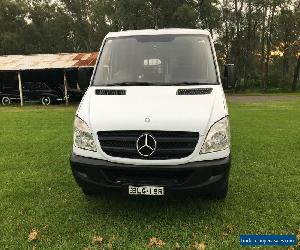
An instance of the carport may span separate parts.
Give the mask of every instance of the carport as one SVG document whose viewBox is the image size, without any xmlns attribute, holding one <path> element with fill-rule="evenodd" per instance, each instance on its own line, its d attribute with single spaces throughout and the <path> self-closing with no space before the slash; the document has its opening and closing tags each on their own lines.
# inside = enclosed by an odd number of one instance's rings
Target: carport
<svg viewBox="0 0 300 250">
<path fill-rule="evenodd" d="M 53 85 L 63 84 L 64 88 L 64 98 L 67 105 L 68 103 L 68 86 L 72 85 L 77 87 L 78 79 L 78 70 L 86 70 L 91 74 L 97 59 L 98 52 L 91 53 L 70 53 L 48 54 L 20 55 L 16 55 L 0 56 L 0 89 L 6 84 L 8 86 L 18 88 L 19 92 L 21 106 L 24 106 L 22 82 L 31 82 L 38 81 Z"/>
</svg>

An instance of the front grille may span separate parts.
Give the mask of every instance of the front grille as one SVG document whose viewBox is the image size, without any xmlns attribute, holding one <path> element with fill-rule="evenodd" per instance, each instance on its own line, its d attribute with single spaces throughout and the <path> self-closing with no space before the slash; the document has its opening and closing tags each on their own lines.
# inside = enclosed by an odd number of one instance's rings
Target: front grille
<svg viewBox="0 0 300 250">
<path fill-rule="evenodd" d="M 108 155 L 114 157 L 137 159 L 166 160 L 169 159 L 178 159 L 186 157 L 192 154 L 198 142 L 199 138 L 199 133 L 195 132 L 171 131 L 143 131 L 132 130 L 128 131 L 104 131 L 98 132 L 98 136 L 101 147 L 104 152 Z M 140 155 L 137 149 L 137 141 L 139 137 L 144 134 L 148 134 L 155 138 L 156 142 L 156 148 L 153 154 L 149 156 L 144 156 Z"/>
</svg>

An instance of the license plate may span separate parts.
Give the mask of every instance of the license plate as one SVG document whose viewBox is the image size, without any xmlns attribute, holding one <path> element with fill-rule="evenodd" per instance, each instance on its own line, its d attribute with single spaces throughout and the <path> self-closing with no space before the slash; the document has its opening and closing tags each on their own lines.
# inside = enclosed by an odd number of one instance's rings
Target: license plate
<svg viewBox="0 0 300 250">
<path fill-rule="evenodd" d="M 136 187 L 138 186 L 131 186 L 131 184 L 128 188 L 129 194 L 132 195 L 156 195 L 160 196 L 164 195 L 164 187 L 150 186 L 142 186 Z"/>
</svg>

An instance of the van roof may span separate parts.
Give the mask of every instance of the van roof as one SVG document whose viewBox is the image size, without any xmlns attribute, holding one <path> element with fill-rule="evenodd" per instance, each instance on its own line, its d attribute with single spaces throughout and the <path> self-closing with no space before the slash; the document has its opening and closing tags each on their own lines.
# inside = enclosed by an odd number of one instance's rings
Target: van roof
<svg viewBox="0 0 300 250">
<path fill-rule="evenodd" d="M 191 34 L 210 35 L 210 33 L 208 30 L 192 29 L 184 29 L 174 28 L 170 28 L 168 29 L 152 29 L 136 30 L 132 30 L 116 32 L 109 32 L 106 36 L 106 38 L 111 37 L 121 37 L 128 36 L 147 35 L 154 35 L 173 34 Z"/>
</svg>

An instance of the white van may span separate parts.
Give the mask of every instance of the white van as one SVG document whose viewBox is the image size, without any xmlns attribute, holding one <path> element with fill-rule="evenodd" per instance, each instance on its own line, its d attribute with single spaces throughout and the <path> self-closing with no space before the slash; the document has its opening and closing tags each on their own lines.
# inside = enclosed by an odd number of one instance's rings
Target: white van
<svg viewBox="0 0 300 250">
<path fill-rule="evenodd" d="M 230 165 L 230 133 L 227 107 L 212 39 L 208 31 L 195 29 L 162 29 L 158 30 L 146 30 L 126 31 L 109 33 L 104 39 L 89 86 L 77 110 L 74 125 L 74 144 L 70 162 L 75 179 L 86 195 L 106 190 L 119 190 L 130 195 L 168 195 L 173 193 L 194 192 L 201 194 L 210 194 L 220 198 L 225 198 L 228 190 L 228 180 Z M 84 76 L 79 76 L 81 86 L 88 83 Z M 230 85 L 231 75 L 224 80 Z"/>
</svg>

